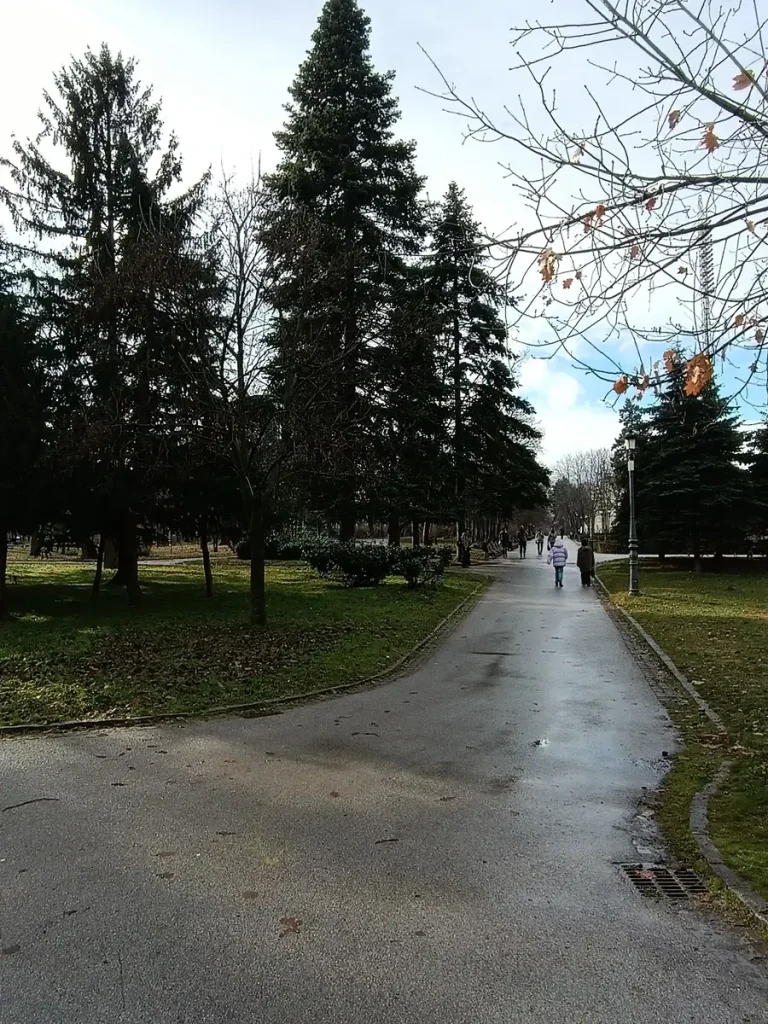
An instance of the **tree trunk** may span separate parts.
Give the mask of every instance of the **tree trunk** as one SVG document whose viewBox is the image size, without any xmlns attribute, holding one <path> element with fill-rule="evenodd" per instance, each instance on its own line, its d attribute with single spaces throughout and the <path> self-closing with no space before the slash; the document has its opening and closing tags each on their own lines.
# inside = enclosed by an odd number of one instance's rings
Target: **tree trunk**
<svg viewBox="0 0 768 1024">
<path fill-rule="evenodd" d="M 388 542 L 390 546 L 400 546 L 401 540 L 401 529 L 399 516 L 395 515 L 390 515 L 388 522 Z"/>
<path fill-rule="evenodd" d="M 97 558 L 97 549 L 93 537 L 86 537 L 81 544 L 81 548 L 80 561 L 93 560 Z"/>
<path fill-rule="evenodd" d="M 138 544 L 136 519 L 132 516 L 128 516 L 121 525 L 116 538 L 117 546 L 117 571 L 114 577 L 109 581 L 109 585 L 125 585 L 129 603 L 137 608 L 141 603 L 142 599 L 138 576 Z"/>
<path fill-rule="evenodd" d="M 466 527 L 465 521 L 464 498 L 465 485 L 463 439 L 462 367 L 461 361 L 462 351 L 458 301 L 459 282 L 458 263 L 454 262 L 453 291 L 454 303 L 452 329 L 453 357 L 452 375 L 453 379 L 454 429 L 453 447 L 454 491 L 457 519 L 457 539 L 461 537 Z"/>
<path fill-rule="evenodd" d="M 425 519 L 423 526 L 423 542 L 424 546 L 428 547 L 432 545 L 431 532 L 431 522 L 429 519 Z"/>
<path fill-rule="evenodd" d="M 95 573 L 92 585 L 91 600 L 96 602 L 99 596 L 104 562 L 104 555 L 106 543 L 106 535 L 103 530 L 100 535 L 98 548 L 96 555 L 96 566 Z"/>
<path fill-rule="evenodd" d="M 7 571 L 8 549 L 8 536 L 6 528 L 4 524 L 0 522 L 0 619 L 6 618 L 8 612 L 7 599 Z"/>
<path fill-rule="evenodd" d="M 250 600 L 251 604 L 250 619 L 252 625 L 262 626 L 266 625 L 265 565 L 265 529 L 263 511 L 260 505 L 254 504 L 251 509 L 249 529 L 249 539 L 251 551 L 250 574 Z"/>
<path fill-rule="evenodd" d="M 414 520 L 412 526 L 412 543 L 414 548 L 421 546 L 421 525 L 418 521 Z"/>
<path fill-rule="evenodd" d="M 210 555 L 208 544 L 208 536 L 204 522 L 200 529 L 200 543 L 203 562 L 206 598 L 211 598 L 213 595 L 213 584 Z"/>
<path fill-rule="evenodd" d="M 341 514 L 340 521 L 340 540 L 343 542 L 349 542 L 355 539 L 356 517 L 354 511 L 346 511 Z"/>
</svg>

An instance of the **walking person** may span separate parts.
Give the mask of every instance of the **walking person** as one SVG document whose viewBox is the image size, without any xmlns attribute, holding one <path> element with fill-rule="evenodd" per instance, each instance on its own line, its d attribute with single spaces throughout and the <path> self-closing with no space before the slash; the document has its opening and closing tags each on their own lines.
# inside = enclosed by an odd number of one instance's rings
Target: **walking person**
<svg viewBox="0 0 768 1024">
<path fill-rule="evenodd" d="M 461 535 L 462 561 L 461 563 L 463 567 L 468 568 L 471 566 L 471 538 L 466 528 Z"/>
<path fill-rule="evenodd" d="M 567 562 L 568 556 L 568 552 L 565 546 L 562 538 L 558 537 L 555 540 L 549 552 L 548 559 L 548 564 L 553 564 L 555 571 L 555 584 L 556 588 L 563 588 L 563 580 L 564 568 Z"/>
<path fill-rule="evenodd" d="M 519 547 L 520 558 L 526 558 L 527 538 L 527 533 L 522 525 L 517 532 L 517 539 Z"/>
<path fill-rule="evenodd" d="M 577 553 L 577 566 L 581 574 L 581 581 L 582 587 L 590 587 L 595 574 L 595 555 L 594 551 L 590 545 L 588 537 L 584 536 L 581 539 L 581 546 Z"/>
<path fill-rule="evenodd" d="M 544 538 L 543 531 L 539 528 L 536 534 L 536 541 L 538 556 L 541 557 L 543 552 Z"/>
<path fill-rule="evenodd" d="M 555 531 L 554 527 L 552 527 L 548 536 L 547 543 L 547 551 L 549 552 L 554 545 L 556 537 Z"/>
<path fill-rule="evenodd" d="M 510 542 L 510 537 L 508 525 L 505 524 L 500 534 L 500 544 L 502 551 L 503 557 L 507 558 Z"/>
</svg>

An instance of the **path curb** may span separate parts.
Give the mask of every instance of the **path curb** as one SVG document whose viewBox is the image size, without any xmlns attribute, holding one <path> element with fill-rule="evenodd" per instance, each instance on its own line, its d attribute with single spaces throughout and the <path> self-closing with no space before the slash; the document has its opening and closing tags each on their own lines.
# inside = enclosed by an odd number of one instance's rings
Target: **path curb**
<svg viewBox="0 0 768 1024">
<path fill-rule="evenodd" d="M 712 871 L 724 884 L 746 907 L 762 925 L 768 927 L 768 902 L 753 890 L 747 882 L 724 862 L 722 855 L 712 839 L 709 830 L 709 803 L 728 779 L 733 761 L 725 760 L 720 766 L 714 778 L 692 800 L 689 815 L 689 829 L 696 841 L 701 855 Z M 610 593 L 600 579 L 595 577 L 602 594 L 611 608 L 621 613 L 630 625 L 695 702 L 720 733 L 725 735 L 727 731 L 721 718 L 700 695 L 688 679 L 671 658 L 626 609 L 611 602 Z"/>
<path fill-rule="evenodd" d="M 714 779 L 700 792 L 695 795 L 691 804 L 689 819 L 690 830 L 697 842 L 702 855 L 712 870 L 764 926 L 768 927 L 768 902 L 757 894 L 742 877 L 725 863 L 719 850 L 713 842 L 709 833 L 708 807 L 710 801 L 727 781 L 732 765 L 732 761 L 726 760 L 721 765 Z"/>
<path fill-rule="evenodd" d="M 350 692 L 384 681 L 393 676 L 408 663 L 425 647 L 440 635 L 473 599 L 493 581 L 493 576 L 479 584 L 420 641 L 393 664 L 375 675 L 356 681 L 297 694 L 246 703 L 216 706 L 199 711 L 179 712 L 159 712 L 153 715 L 103 719 L 90 719 L 0 726 L 0 736 L 17 736 L 34 733 L 145 726 L 166 722 L 211 718 L 229 714 L 236 715 L 240 712 L 255 712 L 254 717 L 266 716 L 283 706 L 301 703 L 317 698 Z"/>
</svg>

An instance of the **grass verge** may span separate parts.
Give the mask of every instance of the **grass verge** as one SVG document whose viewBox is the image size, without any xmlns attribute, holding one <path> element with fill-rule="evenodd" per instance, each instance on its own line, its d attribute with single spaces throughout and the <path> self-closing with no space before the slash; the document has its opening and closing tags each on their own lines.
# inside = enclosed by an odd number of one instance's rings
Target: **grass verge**
<svg viewBox="0 0 768 1024">
<path fill-rule="evenodd" d="M 248 626 L 247 563 L 231 563 L 215 569 L 214 599 L 205 600 L 201 566 L 141 567 L 145 604 L 138 612 L 128 608 L 123 591 L 105 588 L 97 605 L 90 602 L 91 568 L 64 563 L 25 563 L 14 566 L 15 581 L 10 588 L 12 620 L 0 624 L 0 725 L 203 711 L 214 706 L 301 695 L 312 690 L 361 680 L 383 671 L 408 652 L 483 582 L 479 577 L 449 572 L 440 591 L 426 593 L 409 591 L 403 581 L 391 580 L 376 588 L 352 591 L 320 580 L 306 567 L 291 563 L 268 567 L 268 628 L 256 631 Z"/>
<path fill-rule="evenodd" d="M 687 827 L 691 799 L 714 775 L 724 756 L 735 762 L 728 782 L 711 802 L 709 812 L 711 836 L 727 863 L 751 883 L 755 890 L 768 899 L 768 635 L 768 574 L 758 571 L 696 574 L 676 566 L 642 564 L 642 597 L 630 598 L 626 592 L 626 565 L 615 563 L 601 566 L 598 572 L 614 603 L 626 608 L 694 683 L 699 693 L 721 717 L 729 734 L 724 740 L 713 734 L 712 725 L 691 700 L 678 694 L 667 706 L 686 743 L 662 789 L 659 820 L 676 853 L 695 864 L 699 858 L 696 844 Z"/>
</svg>

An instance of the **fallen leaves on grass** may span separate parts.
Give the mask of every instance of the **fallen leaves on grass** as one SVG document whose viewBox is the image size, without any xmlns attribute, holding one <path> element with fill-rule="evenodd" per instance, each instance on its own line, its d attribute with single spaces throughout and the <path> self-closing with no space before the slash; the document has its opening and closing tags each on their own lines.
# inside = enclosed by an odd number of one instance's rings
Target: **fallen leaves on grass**
<svg viewBox="0 0 768 1024">
<path fill-rule="evenodd" d="M 127 627 L 109 632 L 97 648 L 84 652 L 11 655 L 0 662 L 0 705 L 19 703 L 19 694 L 27 693 L 25 719 L 29 721 L 81 717 L 121 717 L 171 711 L 181 713 L 219 704 L 248 702 L 261 682 L 273 677 L 310 652 L 327 650 L 338 640 L 335 632 L 322 628 L 271 627 L 255 631 L 246 624 L 216 622 L 205 628 L 193 623 L 175 627 L 163 625 L 149 631 Z"/>
</svg>

